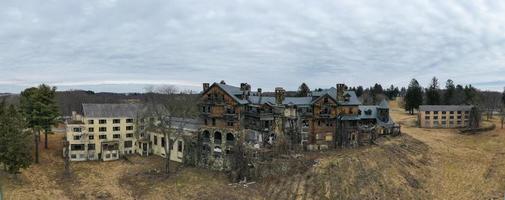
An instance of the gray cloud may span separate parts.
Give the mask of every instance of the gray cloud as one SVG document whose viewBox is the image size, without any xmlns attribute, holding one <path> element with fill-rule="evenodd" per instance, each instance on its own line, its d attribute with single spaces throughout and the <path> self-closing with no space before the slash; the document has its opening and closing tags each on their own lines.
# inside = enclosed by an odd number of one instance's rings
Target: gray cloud
<svg viewBox="0 0 505 200">
<path fill-rule="evenodd" d="M 124 91 L 131 85 L 133 91 L 140 91 L 143 85 L 156 84 L 176 84 L 186 88 L 200 89 L 200 83 L 225 80 L 229 83 L 249 82 L 255 87 L 270 89 L 280 85 L 294 90 L 303 81 L 314 87 L 329 87 L 338 82 L 344 82 L 350 85 L 370 85 L 374 83 L 406 85 L 411 78 L 416 78 L 426 85 L 431 77 L 435 75 L 442 80 L 450 78 L 461 84 L 473 83 L 485 89 L 501 90 L 505 81 L 505 1 L 433 1 L 415 0 L 407 2 L 398 0 L 372 1 L 344 0 L 340 1 L 264 0 L 255 1 L 237 0 L 200 1 L 196 0 L 154 0 L 150 1 L 92 0 L 73 1 L 57 0 L 46 1 L 28 0 L 24 1 L 6 0 L 0 2 L 0 69 L 0 91 L 19 92 L 22 88 L 43 82 L 56 85 L 63 89 L 80 88 L 107 91 L 115 90 Z"/>
</svg>

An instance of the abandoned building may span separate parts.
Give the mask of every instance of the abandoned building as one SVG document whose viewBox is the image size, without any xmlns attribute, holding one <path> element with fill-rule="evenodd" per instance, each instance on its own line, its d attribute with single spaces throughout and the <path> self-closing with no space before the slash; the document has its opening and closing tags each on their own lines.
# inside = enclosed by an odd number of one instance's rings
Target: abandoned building
<svg viewBox="0 0 505 200">
<path fill-rule="evenodd" d="M 473 107 L 472 105 L 422 105 L 419 107 L 418 118 L 418 122 L 420 127 L 425 128 L 461 128 L 469 126 L 470 112 Z"/>
<path fill-rule="evenodd" d="M 72 113 L 72 117 L 66 121 L 66 139 L 69 144 L 69 156 L 71 161 L 100 160 L 105 161 L 116 160 L 123 156 L 136 153 L 142 156 L 156 155 L 165 157 L 165 152 L 164 148 L 166 143 L 164 135 L 155 131 L 147 131 L 141 123 L 144 119 L 137 121 L 137 117 L 142 109 L 142 104 L 82 104 L 82 115 L 75 112 Z M 171 144 L 170 157 L 172 161 L 182 162 L 185 141 L 185 137 L 174 138 L 173 136 L 170 140 Z M 198 127 L 195 120 L 186 120 L 182 136 L 194 134 Z M 173 124 L 182 123 L 181 119 L 175 118 Z M 139 128 L 136 124 L 140 124 Z"/>
<path fill-rule="evenodd" d="M 370 143 L 381 134 L 399 134 L 400 128 L 389 116 L 388 102 L 384 101 L 379 105 L 371 106 L 362 105 L 354 91 L 349 91 L 344 84 L 338 84 L 330 89 L 315 91 L 304 97 L 286 97 L 284 88 L 275 88 L 275 96 L 264 96 L 260 87 L 255 91 L 251 91 L 251 86 L 244 82 L 239 87 L 231 86 L 222 82 L 213 84 L 203 83 L 203 90 L 200 103 L 200 118 L 202 125 L 198 132 L 197 155 L 198 165 L 224 171 L 231 168 L 231 163 L 230 159 L 236 145 L 243 144 L 256 155 L 274 146 L 281 141 L 288 144 L 293 148 L 301 148 L 309 150 L 321 150 L 331 148 L 356 146 Z"/>
</svg>

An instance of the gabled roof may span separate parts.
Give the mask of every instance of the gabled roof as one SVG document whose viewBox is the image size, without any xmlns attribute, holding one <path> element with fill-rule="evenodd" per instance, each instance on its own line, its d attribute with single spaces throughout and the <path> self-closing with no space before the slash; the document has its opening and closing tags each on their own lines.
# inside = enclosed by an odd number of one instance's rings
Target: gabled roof
<svg viewBox="0 0 505 200">
<path fill-rule="evenodd" d="M 350 101 L 338 101 L 339 104 L 344 105 L 360 105 L 361 103 L 358 98 L 355 92 L 354 91 L 346 90 L 348 91 L 344 91 L 344 95 L 348 95 L 350 97 L 349 100 Z M 318 97 L 322 96 L 326 94 L 330 95 L 332 98 L 337 99 L 337 89 L 334 87 L 330 87 L 332 88 L 321 90 L 323 91 L 314 91 L 311 93 L 313 97 Z"/>
<path fill-rule="evenodd" d="M 384 99 L 383 99 L 378 106 L 380 108 L 388 109 L 389 107 L 388 101 Z"/>
<path fill-rule="evenodd" d="M 82 104 L 83 111 L 83 115 L 86 117 L 97 118 L 110 118 L 115 117 L 122 118 L 126 117 L 131 118 L 135 118 L 142 107 L 141 104 Z"/>
<path fill-rule="evenodd" d="M 216 86 L 220 88 L 239 104 L 246 104 L 249 102 L 246 100 L 244 100 L 236 96 L 238 95 L 242 95 L 242 92 L 239 87 L 218 83 L 214 83 L 211 87 Z M 206 92 L 205 90 L 204 94 Z"/>
</svg>

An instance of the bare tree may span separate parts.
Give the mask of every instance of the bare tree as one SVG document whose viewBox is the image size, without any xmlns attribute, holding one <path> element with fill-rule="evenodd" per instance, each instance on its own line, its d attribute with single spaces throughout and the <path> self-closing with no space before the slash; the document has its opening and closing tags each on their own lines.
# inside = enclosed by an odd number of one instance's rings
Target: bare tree
<svg viewBox="0 0 505 200">
<path fill-rule="evenodd" d="M 191 91 L 185 91 L 181 92 L 174 86 L 169 85 L 156 88 L 146 88 L 147 92 L 144 102 L 145 104 L 144 115 L 146 119 L 145 125 L 146 131 L 161 133 L 165 139 L 164 148 L 166 157 L 165 168 L 165 173 L 170 174 L 170 160 L 172 145 L 173 145 L 170 140 L 176 141 L 184 136 L 184 130 L 187 125 L 189 119 L 196 117 L 197 110 L 196 105 L 196 95 L 193 95 Z"/>
</svg>

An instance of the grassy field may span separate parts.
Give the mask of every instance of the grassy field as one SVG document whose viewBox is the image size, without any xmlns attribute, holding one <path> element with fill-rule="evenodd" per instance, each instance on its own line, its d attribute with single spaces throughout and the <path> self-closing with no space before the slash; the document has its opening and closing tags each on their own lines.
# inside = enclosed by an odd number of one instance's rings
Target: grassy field
<svg viewBox="0 0 505 200">
<path fill-rule="evenodd" d="M 460 135 L 456 130 L 444 129 L 423 129 L 415 127 L 415 117 L 404 113 L 393 101 L 391 113 L 394 120 L 402 125 L 403 136 L 380 138 L 375 145 L 321 153 L 316 164 L 308 170 L 281 177 L 266 179 L 245 187 L 230 184 L 225 174 L 195 168 L 171 167 L 174 171 L 170 177 L 164 177 L 160 172 L 164 162 L 158 157 L 131 157 L 129 161 L 97 162 L 72 162 L 73 177 L 66 179 L 62 177 L 63 162 L 61 158 L 61 134 L 50 135 L 50 150 L 42 150 L 41 163 L 25 170 L 17 177 L 11 177 L 0 171 L 5 199 L 503 199 L 505 192 L 505 131 L 499 127 L 495 130 L 474 135 Z"/>
</svg>

